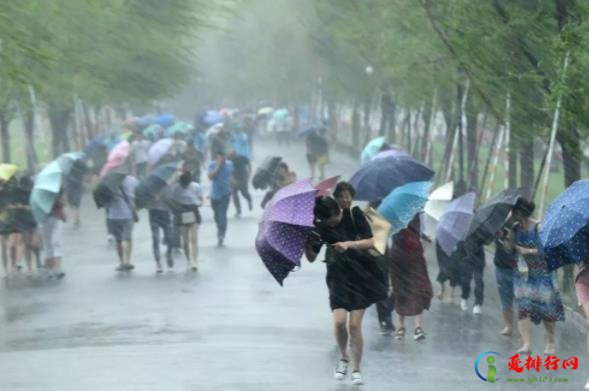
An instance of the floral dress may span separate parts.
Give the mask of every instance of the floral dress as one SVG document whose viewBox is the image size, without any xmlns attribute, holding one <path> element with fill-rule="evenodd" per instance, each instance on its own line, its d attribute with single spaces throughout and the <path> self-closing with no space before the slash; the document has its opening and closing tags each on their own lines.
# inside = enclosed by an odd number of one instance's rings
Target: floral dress
<svg viewBox="0 0 589 391">
<path fill-rule="evenodd" d="M 530 318 L 533 323 L 538 324 L 542 321 L 564 321 L 564 310 L 559 290 L 556 284 L 554 274 L 547 271 L 547 264 L 542 253 L 537 254 L 522 255 L 528 267 L 527 277 L 521 273 L 515 273 L 514 282 L 515 298 L 518 309 L 519 319 Z M 540 248 L 537 226 L 531 227 L 527 232 L 522 230 L 521 226 L 516 228 L 515 233 L 515 244 L 521 247 L 530 248 Z"/>
</svg>

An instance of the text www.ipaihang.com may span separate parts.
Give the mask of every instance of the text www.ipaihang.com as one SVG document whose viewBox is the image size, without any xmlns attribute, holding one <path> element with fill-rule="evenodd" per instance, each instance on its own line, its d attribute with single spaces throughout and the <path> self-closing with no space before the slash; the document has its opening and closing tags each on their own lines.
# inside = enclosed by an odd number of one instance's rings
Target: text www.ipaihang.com
<svg viewBox="0 0 589 391">
<path fill-rule="evenodd" d="M 546 376 L 543 377 L 533 377 L 511 378 L 507 378 L 507 383 L 567 383 L 569 378 Z"/>
</svg>

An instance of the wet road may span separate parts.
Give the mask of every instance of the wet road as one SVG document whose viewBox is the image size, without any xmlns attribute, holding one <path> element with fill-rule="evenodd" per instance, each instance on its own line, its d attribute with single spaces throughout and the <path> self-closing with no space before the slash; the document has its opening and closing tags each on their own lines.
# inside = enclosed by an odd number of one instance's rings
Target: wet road
<svg viewBox="0 0 589 391">
<path fill-rule="evenodd" d="M 331 378 L 337 355 L 333 337 L 322 263 L 308 264 L 287 279 L 283 289 L 277 285 L 257 257 L 253 245 L 261 210 L 246 212 L 241 219 L 231 218 L 226 249 L 215 249 L 215 231 L 210 207 L 203 207 L 204 224 L 200 230 L 201 262 L 197 275 L 186 271 L 185 261 L 179 255 L 174 272 L 155 275 L 146 213 L 142 212 L 140 225 L 135 229 L 134 273 L 127 275 L 117 275 L 114 250 L 107 246 L 102 212 L 96 211 L 86 196 L 82 229 L 76 232 L 66 227 L 65 258 L 66 279 L 58 283 L 32 282 L 20 278 L 4 284 L 0 291 L 0 390 L 169 390 L 342 390 L 355 390 L 348 379 L 340 383 Z M 581 390 L 589 368 L 584 349 L 585 338 L 568 324 L 558 327 L 558 354 L 561 358 L 576 355 L 580 356 L 580 369 L 575 371 L 529 373 L 530 376 L 561 376 L 569 378 L 568 384 L 507 384 L 507 359 L 519 345 L 516 337 L 506 339 L 497 335 L 501 325 L 492 262 L 488 255 L 486 274 L 486 301 L 483 315 L 475 318 L 471 312 L 462 313 L 457 305 L 434 302 L 425 317 L 426 342 L 418 344 L 408 337 L 404 342 L 379 334 L 374 307 L 368 310 L 365 323 L 364 390 L 419 390 L 538 389 Z M 473 371 L 475 358 L 483 351 L 498 351 L 502 356 L 497 359 L 499 382 L 491 385 L 478 379 Z M 307 173 L 302 145 L 279 149 L 302 178 Z M 349 175 L 355 166 L 354 161 L 335 153 L 328 173 Z M 428 247 L 428 265 L 432 281 L 438 271 L 433 253 Z M 257 147 L 258 162 L 267 153 L 278 150 L 273 143 Z M 543 351 L 543 331 L 535 327 L 535 346 Z M 256 196 L 256 207 L 263 194 L 259 191 Z M 481 371 L 486 375 L 486 363 L 481 363 Z M 408 330 L 413 328 L 409 319 Z"/>
</svg>

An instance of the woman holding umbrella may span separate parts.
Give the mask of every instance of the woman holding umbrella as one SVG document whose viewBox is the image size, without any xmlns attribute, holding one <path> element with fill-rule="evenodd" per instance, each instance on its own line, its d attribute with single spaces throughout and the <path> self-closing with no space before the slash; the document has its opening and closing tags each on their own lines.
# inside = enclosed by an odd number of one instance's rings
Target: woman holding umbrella
<svg viewBox="0 0 589 391">
<path fill-rule="evenodd" d="M 57 196 L 50 213 L 45 221 L 40 224 L 40 228 L 41 240 L 43 244 L 43 251 L 45 259 L 45 266 L 48 272 L 48 278 L 53 278 L 60 279 L 66 276 L 62 269 L 62 233 L 63 225 L 66 220 L 65 210 L 64 193 L 62 188 Z"/>
<path fill-rule="evenodd" d="M 544 354 L 555 354 L 555 321 L 564 321 L 564 311 L 562 301 L 552 273 L 548 272 L 546 260 L 540 250 L 538 230 L 538 223 L 530 217 L 535 209 L 535 204 L 520 197 L 513 208 L 513 216 L 516 221 L 513 231 L 513 249 L 522 257 L 518 262 L 518 272 L 514 280 L 515 298 L 518 309 L 518 328 L 523 340 L 523 345 L 517 352 L 529 355 L 531 347 L 532 322 L 536 325 L 543 321 L 547 334 L 547 342 Z"/>
<path fill-rule="evenodd" d="M 363 384 L 360 368 L 363 348 L 362 323 L 365 310 L 370 305 L 386 298 L 387 292 L 386 285 L 368 275 L 366 266 L 368 262 L 373 262 L 367 250 L 372 249 L 374 245 L 371 229 L 360 208 L 342 209 L 334 199 L 329 197 L 322 197 L 317 199 L 314 211 L 316 229 L 305 245 L 305 253 L 310 262 L 315 261 L 323 243 L 328 245 L 326 254 L 327 274 L 326 279 L 329 291 L 329 299 L 333 317 L 335 336 L 341 356 L 335 369 L 334 377 L 339 380 L 343 380 L 347 373 L 350 359 L 348 352 L 348 339 L 350 339 L 352 351 L 352 383 L 358 385 Z"/>
</svg>

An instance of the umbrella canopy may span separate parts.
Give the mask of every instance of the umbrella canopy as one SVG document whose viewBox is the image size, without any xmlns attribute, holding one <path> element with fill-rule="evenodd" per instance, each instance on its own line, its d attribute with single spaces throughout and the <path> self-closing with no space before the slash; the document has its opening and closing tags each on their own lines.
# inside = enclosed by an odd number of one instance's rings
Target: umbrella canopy
<svg viewBox="0 0 589 391">
<path fill-rule="evenodd" d="M 549 272 L 569 264 L 581 263 L 589 257 L 589 180 L 581 180 L 574 183 L 556 198 L 549 206 L 543 221 L 540 233 L 540 239 L 548 266 Z"/>
<path fill-rule="evenodd" d="M 411 182 L 430 181 L 434 175 L 434 171 L 422 163 L 410 157 L 390 157 L 388 158 L 374 160 L 361 167 L 352 177 L 349 182 L 355 187 L 356 191 L 355 199 L 363 201 L 373 201 L 381 199 L 385 197 L 396 188 Z"/>
<path fill-rule="evenodd" d="M 269 115 L 273 113 L 274 109 L 271 107 L 262 107 L 264 108 L 260 108 L 257 113 L 259 115 Z"/>
<path fill-rule="evenodd" d="M 385 137 L 379 137 L 370 141 L 364 148 L 361 153 L 361 164 L 365 164 L 371 161 L 380 151 L 385 142 Z"/>
<path fill-rule="evenodd" d="M 163 127 L 167 127 L 171 125 L 175 122 L 175 119 L 173 115 L 169 113 L 164 113 L 156 117 L 155 124 L 157 124 Z"/>
<path fill-rule="evenodd" d="M 279 164 L 282 160 L 282 158 L 277 156 L 272 157 L 267 157 L 257 169 L 252 179 L 252 184 L 255 189 L 259 189 L 263 190 L 270 186 L 275 172 Z"/>
<path fill-rule="evenodd" d="M 330 195 L 332 189 L 336 186 L 340 179 L 339 175 L 324 180 L 316 185 L 315 184 L 315 189 L 319 190 L 317 196 L 326 196 Z"/>
<path fill-rule="evenodd" d="M 387 158 L 392 157 L 411 157 L 409 153 L 404 150 L 395 148 L 391 148 L 377 153 L 371 160 Z"/>
<path fill-rule="evenodd" d="M 478 209 L 474 214 L 466 236 L 466 240 L 475 240 L 487 243 L 492 241 L 495 237 L 497 232 L 505 223 L 510 213 L 518 199 L 522 197 L 522 189 L 507 189 L 493 197 Z"/>
<path fill-rule="evenodd" d="M 127 140 L 123 140 L 116 145 L 110 152 L 108 156 L 107 161 L 100 172 L 100 176 L 103 177 L 109 171 L 124 164 L 128 158 L 131 152 L 131 144 Z"/>
<path fill-rule="evenodd" d="M 151 125 L 157 123 L 158 117 L 154 115 L 149 114 L 141 117 L 136 121 L 136 124 L 140 127 L 146 127 Z"/>
<path fill-rule="evenodd" d="M 138 209 L 141 209 L 146 207 L 157 198 L 158 195 L 172 182 L 181 166 L 182 162 L 172 162 L 159 166 L 140 182 L 135 191 L 135 203 Z"/>
<path fill-rule="evenodd" d="M 473 209 L 475 204 L 476 196 L 475 192 L 469 192 L 451 202 L 447 209 L 440 219 L 436 231 L 436 238 L 442 249 L 450 257 L 457 248 L 459 242 L 463 240 L 467 232 L 474 213 Z"/>
<path fill-rule="evenodd" d="M 202 122 L 206 125 L 212 126 L 218 123 L 222 123 L 223 122 L 223 118 L 218 112 L 211 110 L 210 110 L 206 112 L 202 118 Z"/>
<path fill-rule="evenodd" d="M 281 108 L 273 112 L 273 119 L 278 121 L 286 119 L 286 118 L 288 115 L 289 114 L 287 109 L 285 108 Z"/>
<path fill-rule="evenodd" d="M 36 176 L 33 188 L 30 196 L 31 210 L 36 222 L 41 223 L 45 221 L 51 212 L 60 191 L 62 184 L 62 169 L 58 161 L 54 160 L 49 164 Z"/>
<path fill-rule="evenodd" d="M 454 183 L 451 181 L 435 189 L 430 195 L 428 201 L 425 206 L 424 211 L 430 216 L 434 219 L 439 221 L 441 217 L 444 213 L 447 208 L 450 204 L 452 200 L 454 192 Z"/>
<path fill-rule="evenodd" d="M 127 130 L 122 133 L 121 132 L 120 138 L 127 141 L 133 136 L 134 132 L 130 130 Z"/>
<path fill-rule="evenodd" d="M 159 140 L 153 144 L 150 148 L 148 152 L 148 165 L 151 167 L 155 166 L 170 150 L 173 146 L 174 140 L 170 138 L 164 138 Z"/>
<path fill-rule="evenodd" d="M 206 133 L 206 137 L 209 138 L 214 136 L 220 133 L 223 128 L 223 123 L 218 123 L 214 125 L 213 125 L 207 129 Z"/>
<path fill-rule="evenodd" d="M 149 137 L 156 137 L 161 134 L 162 134 L 164 130 L 162 126 L 158 124 L 152 124 L 145 128 L 142 132 L 144 136 Z"/>
<path fill-rule="evenodd" d="M 125 167 L 117 167 L 107 173 L 102 178 L 93 192 L 93 195 L 96 206 L 99 208 L 106 206 L 110 203 L 114 195 L 118 190 L 126 177 L 129 173 Z"/>
<path fill-rule="evenodd" d="M 304 137 L 312 133 L 317 132 L 320 128 L 320 127 L 316 125 L 314 125 L 304 128 L 298 132 L 298 136 L 300 137 Z"/>
<path fill-rule="evenodd" d="M 392 231 L 396 233 L 407 226 L 417 213 L 421 211 L 427 201 L 429 192 L 433 183 L 426 181 L 408 183 L 395 189 L 386 197 L 382 201 L 378 208 L 378 212 L 391 223 Z"/>
<path fill-rule="evenodd" d="M 256 240 L 256 249 L 265 266 L 281 286 L 287 276 L 296 266 L 300 266 L 300 260 L 303 254 L 305 242 L 308 234 L 313 227 L 313 211 L 317 191 L 311 184 L 310 180 L 302 180 L 280 189 L 269 202 L 264 213 Z"/>
<path fill-rule="evenodd" d="M 0 164 L 0 180 L 7 181 L 8 181 L 15 175 L 19 168 L 16 165 L 3 163 L 4 164 Z"/>
<path fill-rule="evenodd" d="M 179 121 L 167 128 L 166 127 L 165 134 L 166 136 L 171 137 L 178 133 L 185 135 L 188 135 L 194 128 L 192 125 L 185 122 L 181 122 Z"/>
</svg>

